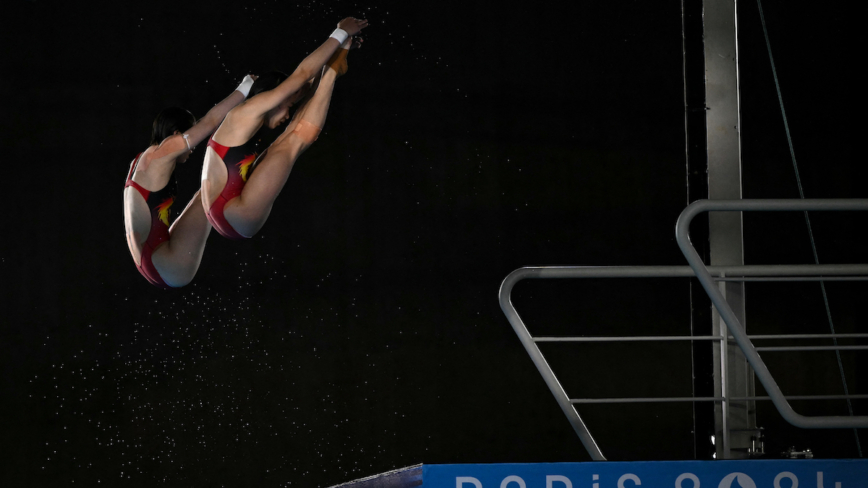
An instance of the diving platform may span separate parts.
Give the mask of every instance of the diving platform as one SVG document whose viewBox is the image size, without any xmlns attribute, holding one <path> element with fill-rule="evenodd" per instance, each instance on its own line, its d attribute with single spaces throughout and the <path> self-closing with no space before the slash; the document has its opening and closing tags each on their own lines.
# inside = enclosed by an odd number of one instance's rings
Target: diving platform
<svg viewBox="0 0 868 488">
<path fill-rule="evenodd" d="M 334 486 L 330 488 L 411 488 L 423 485 L 423 464 L 419 464 L 412 466 L 398 469 L 341 484 Z"/>
<path fill-rule="evenodd" d="M 436 488 L 631 488 L 640 486 L 646 488 L 868 488 L 868 460 L 842 460 L 784 459 L 777 460 L 664 461 L 640 462 L 593 462 L 514 464 L 420 464 L 337 485 L 331 488 L 409 488 L 413 487 Z"/>
</svg>

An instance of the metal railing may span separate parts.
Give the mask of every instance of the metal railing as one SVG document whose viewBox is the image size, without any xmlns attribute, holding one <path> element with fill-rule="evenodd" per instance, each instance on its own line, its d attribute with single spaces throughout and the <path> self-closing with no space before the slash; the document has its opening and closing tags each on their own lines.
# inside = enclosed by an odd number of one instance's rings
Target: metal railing
<svg viewBox="0 0 868 488">
<path fill-rule="evenodd" d="M 720 211 L 868 211 L 868 200 L 862 199 L 821 200 L 817 199 L 776 199 L 774 200 L 700 200 L 691 204 L 681 213 L 676 224 L 676 239 L 681 250 L 727 327 L 730 333 L 752 367 L 757 378 L 766 390 L 771 400 L 783 418 L 795 426 L 803 428 L 868 428 L 868 416 L 823 416 L 809 417 L 796 413 L 789 404 L 758 352 L 744 330 L 735 314 L 718 288 L 714 283 L 714 279 L 691 243 L 689 237 L 689 226 L 694 217 L 702 212 Z M 863 346 L 823 346 L 823 350 L 863 349 Z M 804 348 L 767 348 L 764 350 L 808 350 Z M 840 265 L 849 267 L 856 265 Z"/>
<path fill-rule="evenodd" d="M 601 461 L 606 459 L 574 405 L 600 403 L 630 403 L 771 400 L 783 415 L 780 404 L 789 409 L 784 418 L 799 427 L 805 418 L 812 427 L 866 427 L 866 417 L 805 417 L 793 412 L 786 400 L 864 399 L 867 395 L 842 395 L 784 396 L 755 351 L 812 350 L 865 350 L 868 346 L 811 346 L 776 348 L 755 348 L 749 340 L 778 339 L 868 338 L 868 334 L 805 334 L 748 336 L 742 332 L 728 336 L 727 340 L 734 339 L 740 348 L 752 351 L 753 361 L 746 350 L 745 355 L 756 370 L 754 363 L 761 365 L 765 375 L 759 379 L 770 396 L 727 397 L 725 387 L 721 397 L 675 397 L 572 399 L 568 396 L 539 349 L 536 343 L 557 342 L 633 342 L 656 341 L 720 341 L 725 338 L 718 336 L 647 336 L 611 337 L 532 337 L 511 301 L 512 290 L 518 282 L 525 279 L 698 277 L 730 330 L 738 328 L 738 321 L 713 282 L 718 281 L 839 281 L 868 280 L 868 264 L 705 266 L 689 242 L 688 229 L 690 222 L 696 214 L 707 211 L 770 210 L 868 210 L 868 200 L 761 200 L 738 200 L 734 201 L 699 201 L 687 207 L 678 220 L 677 231 L 679 244 L 687 257 L 690 250 L 695 257 L 688 257 L 689 266 L 629 266 L 607 267 L 570 266 L 554 267 L 524 267 L 511 272 L 502 282 L 499 294 L 501 308 L 550 390 L 592 459 Z M 723 308 L 729 312 L 724 316 Z"/>
</svg>

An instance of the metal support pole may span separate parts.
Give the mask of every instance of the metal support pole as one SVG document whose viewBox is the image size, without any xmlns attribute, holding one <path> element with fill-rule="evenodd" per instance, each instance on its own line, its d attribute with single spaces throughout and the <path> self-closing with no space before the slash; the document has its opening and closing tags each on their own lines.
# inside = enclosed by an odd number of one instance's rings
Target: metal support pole
<svg viewBox="0 0 868 488">
<path fill-rule="evenodd" d="M 740 133 L 736 4 L 736 0 L 703 0 L 706 80 L 706 135 L 708 170 L 708 199 L 742 199 L 740 147 Z M 728 401 L 715 404 L 715 429 L 717 439 L 723 440 L 716 445 L 717 459 L 729 459 L 745 457 L 751 444 L 750 431 L 756 429 L 755 406 L 753 401 Z M 714 347 L 715 396 L 751 397 L 755 395 L 753 372 L 738 347 L 723 341 Z M 742 213 L 709 214 L 710 265 L 743 265 Z M 745 326 L 744 282 L 720 282 L 718 287 L 742 325 Z M 712 311 L 712 334 L 725 337 L 726 330 L 717 311 Z"/>
</svg>

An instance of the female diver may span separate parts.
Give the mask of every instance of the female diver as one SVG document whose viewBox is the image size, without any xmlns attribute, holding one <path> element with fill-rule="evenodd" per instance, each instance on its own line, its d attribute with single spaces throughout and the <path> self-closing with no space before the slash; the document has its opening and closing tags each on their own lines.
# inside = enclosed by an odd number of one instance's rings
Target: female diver
<svg viewBox="0 0 868 488">
<path fill-rule="evenodd" d="M 198 190 L 170 228 L 170 211 L 175 201 L 177 184 L 172 175 L 177 163 L 185 162 L 195 146 L 209 136 L 232 108 L 244 101 L 256 78 L 248 74 L 233 93 L 215 106 L 197 122 L 191 113 L 182 108 L 174 107 L 163 110 L 154 121 L 150 146 L 133 160 L 126 181 L 124 192 L 124 213 L 127 242 L 136 266 L 142 275 L 153 285 L 164 288 L 180 287 L 189 283 L 196 274 L 211 227 L 203 211 Z"/>
<path fill-rule="evenodd" d="M 250 98 L 230 111 L 223 122 L 208 142 L 202 176 L 202 202 L 207 218 L 220 234 L 231 239 L 249 238 L 258 232 L 269 216 L 273 203 L 282 189 L 296 160 L 316 139 L 325 120 L 336 77 L 346 72 L 346 55 L 353 42 L 352 37 L 367 25 L 367 21 L 349 18 L 340 22 L 331 37 L 303 60 L 289 77 L 278 73 L 270 73 L 259 78 L 252 88 Z M 289 118 L 289 107 L 300 102 L 300 106 L 282 134 L 257 159 L 254 136 L 262 126 L 274 129 Z M 304 100 L 308 86 L 313 86 L 313 95 Z"/>
</svg>

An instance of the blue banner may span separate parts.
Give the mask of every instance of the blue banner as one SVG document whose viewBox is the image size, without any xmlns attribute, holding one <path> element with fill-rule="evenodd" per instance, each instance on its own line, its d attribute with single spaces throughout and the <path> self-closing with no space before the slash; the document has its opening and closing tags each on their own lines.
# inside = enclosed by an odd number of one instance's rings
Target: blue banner
<svg viewBox="0 0 868 488">
<path fill-rule="evenodd" d="M 487 464 L 423 465 L 423 488 L 632 488 L 636 487 L 653 488 L 868 488 L 868 460 L 747 460 L 741 461 L 610 462 L 519 464 Z"/>
</svg>

